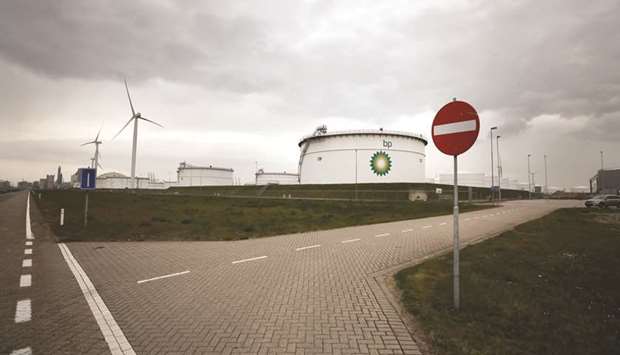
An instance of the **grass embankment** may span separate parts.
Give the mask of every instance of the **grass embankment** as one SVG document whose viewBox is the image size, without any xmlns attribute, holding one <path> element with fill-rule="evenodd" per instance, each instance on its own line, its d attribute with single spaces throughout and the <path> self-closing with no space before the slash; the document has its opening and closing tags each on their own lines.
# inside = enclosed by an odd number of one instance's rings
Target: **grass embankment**
<svg viewBox="0 0 620 355">
<path fill-rule="evenodd" d="M 406 308 L 413 314 L 428 337 L 432 350 L 439 354 L 620 354 L 620 210 L 563 209 L 540 219 L 522 225 L 493 239 L 465 248 L 461 254 L 461 282 L 462 290 L 461 311 L 455 312 L 452 308 L 452 254 L 444 255 L 414 267 L 403 270 L 396 275 L 397 284 L 402 290 L 402 300 Z"/>
<path fill-rule="evenodd" d="M 204 196 L 135 194 L 127 191 L 112 192 L 94 191 L 89 193 L 88 227 L 83 228 L 84 192 L 68 190 L 43 192 L 37 203 L 44 217 L 61 240 L 231 240 L 252 238 L 283 234 L 425 217 L 452 213 L 451 202 L 367 202 L 278 199 L 235 198 L 208 197 Z M 60 208 L 65 208 L 65 226 L 60 228 L 58 221 Z M 463 205 L 461 210 L 468 211 L 485 207 L 472 205 Z"/>
</svg>

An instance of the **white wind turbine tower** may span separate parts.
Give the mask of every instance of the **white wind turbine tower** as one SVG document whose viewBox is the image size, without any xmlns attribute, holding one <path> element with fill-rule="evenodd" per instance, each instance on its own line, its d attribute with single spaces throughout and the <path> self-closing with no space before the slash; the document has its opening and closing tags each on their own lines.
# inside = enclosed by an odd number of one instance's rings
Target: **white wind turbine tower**
<svg viewBox="0 0 620 355">
<path fill-rule="evenodd" d="M 137 146 L 138 124 L 138 120 L 143 120 L 151 123 L 163 128 L 163 126 L 157 123 L 142 116 L 140 112 L 135 112 L 131 99 L 128 88 L 126 80 L 123 81 L 125 85 L 128 98 L 132 113 L 132 116 L 116 135 L 115 135 L 113 139 L 117 137 L 132 121 L 134 122 L 133 133 L 132 155 L 131 166 L 131 180 L 132 188 L 137 188 L 135 177 L 136 157 Z"/>
<path fill-rule="evenodd" d="M 99 156 L 100 158 L 99 149 L 99 145 L 103 143 L 99 139 L 100 133 L 101 129 L 100 129 L 97 134 L 94 140 L 80 145 L 83 146 L 91 144 L 95 144 L 95 152 L 94 157 L 90 160 L 92 160 L 92 168 L 96 169 L 101 166 L 99 163 Z"/>
</svg>

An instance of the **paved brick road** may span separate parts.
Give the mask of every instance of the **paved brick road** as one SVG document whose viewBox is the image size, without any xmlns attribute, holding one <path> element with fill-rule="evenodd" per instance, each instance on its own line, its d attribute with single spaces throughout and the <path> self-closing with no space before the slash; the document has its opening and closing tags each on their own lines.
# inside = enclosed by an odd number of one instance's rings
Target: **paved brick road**
<svg viewBox="0 0 620 355">
<path fill-rule="evenodd" d="M 109 354 L 108 348 L 79 288 L 62 257 L 48 230 L 37 222 L 41 220 L 33 203 L 31 212 L 33 239 L 26 240 L 26 193 L 20 192 L 0 195 L 0 263 L 0 354 L 8 354 L 18 350 L 29 351 L 35 354 Z M 30 320 L 16 323 L 15 318 L 17 301 L 30 300 Z M 31 275 L 31 285 L 27 287 L 20 287 L 20 275 Z M 32 266 L 23 267 L 23 260 L 31 260 Z M 25 249 L 32 249 L 32 254 L 25 255 Z M 28 240 L 32 245 L 25 245 Z"/>
<path fill-rule="evenodd" d="M 370 275 L 450 247 L 452 240 L 451 216 L 424 219 L 234 242 L 72 243 L 70 248 L 97 288 L 137 353 L 240 353 L 383 354 L 418 353 L 418 349 L 397 313 Z M 561 206 L 573 206 L 574 202 L 508 202 L 505 207 L 464 214 L 461 220 L 462 240 L 466 242 L 489 236 L 545 214 Z M 138 284 L 138 281 L 185 271 L 191 272 Z"/>
<path fill-rule="evenodd" d="M 423 219 L 234 242 L 177 242 L 71 243 L 68 247 L 90 278 L 136 353 L 206 353 L 417 354 L 418 350 L 405 325 L 372 275 L 450 248 L 452 237 L 451 216 Z M 46 231 L 35 223 L 37 242 L 34 257 L 32 294 L 33 302 L 33 318 L 31 328 L 23 328 L 13 323 L 15 299 L 24 295 L 2 294 L 0 325 L 3 329 L 0 351 L 5 352 L 31 345 L 35 353 L 106 353 L 107 347 L 75 280 Z M 564 206 L 574 206 L 575 201 L 508 202 L 504 207 L 463 214 L 461 220 L 462 241 L 470 242 L 495 234 Z M 3 284 L 18 285 L 22 252 L 17 247 L 6 252 L 12 266 L 3 277 Z M 5 220 L 11 232 L 21 227 L 9 220 L 23 220 L 24 197 L 0 201 L 0 210 L 23 210 Z M 3 243 L 24 238 L 19 232 L 9 237 L 3 236 Z M 140 282 L 176 272 L 175 276 Z M 33 223 L 39 219 L 33 208 Z"/>
</svg>

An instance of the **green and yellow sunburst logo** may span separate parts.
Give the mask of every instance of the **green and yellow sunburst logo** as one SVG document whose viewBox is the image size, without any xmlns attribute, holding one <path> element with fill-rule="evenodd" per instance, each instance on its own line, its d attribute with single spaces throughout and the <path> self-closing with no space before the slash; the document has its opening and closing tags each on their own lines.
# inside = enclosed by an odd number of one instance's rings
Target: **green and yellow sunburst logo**
<svg viewBox="0 0 620 355">
<path fill-rule="evenodd" d="M 391 169 L 392 164 L 390 156 L 386 153 L 382 151 L 378 151 L 371 156 L 370 162 L 370 166 L 373 173 L 379 176 L 384 176 L 388 174 Z"/>
</svg>

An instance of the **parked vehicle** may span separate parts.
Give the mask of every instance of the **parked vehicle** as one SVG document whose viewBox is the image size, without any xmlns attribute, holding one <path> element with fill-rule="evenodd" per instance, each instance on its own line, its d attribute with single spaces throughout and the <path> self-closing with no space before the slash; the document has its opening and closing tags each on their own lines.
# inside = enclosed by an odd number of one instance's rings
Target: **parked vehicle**
<svg viewBox="0 0 620 355">
<path fill-rule="evenodd" d="M 597 195 L 585 201 L 585 206 L 589 208 L 590 207 L 598 207 L 602 208 L 611 207 L 620 207 L 620 196 L 616 195 Z"/>
</svg>

